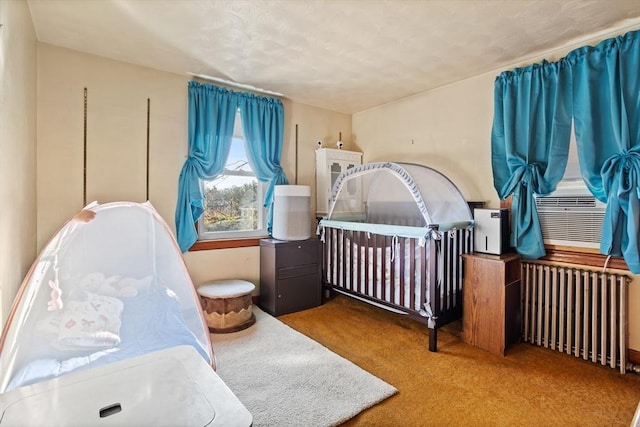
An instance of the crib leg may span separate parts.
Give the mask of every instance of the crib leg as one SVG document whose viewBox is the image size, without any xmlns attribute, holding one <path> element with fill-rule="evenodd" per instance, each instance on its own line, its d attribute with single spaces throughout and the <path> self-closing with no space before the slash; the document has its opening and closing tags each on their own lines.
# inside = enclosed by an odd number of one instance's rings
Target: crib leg
<svg viewBox="0 0 640 427">
<path fill-rule="evenodd" d="M 433 352 L 437 352 L 437 329 L 434 328 L 429 330 L 429 351 Z"/>
</svg>

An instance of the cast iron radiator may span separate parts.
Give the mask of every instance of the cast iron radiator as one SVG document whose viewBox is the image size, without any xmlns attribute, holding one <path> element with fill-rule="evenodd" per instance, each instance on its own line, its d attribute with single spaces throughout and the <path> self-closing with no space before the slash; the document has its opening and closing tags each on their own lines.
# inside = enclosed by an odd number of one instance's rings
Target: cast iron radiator
<svg viewBox="0 0 640 427">
<path fill-rule="evenodd" d="M 614 368 L 618 367 L 621 374 L 626 372 L 627 336 L 627 287 L 629 278 L 623 275 L 527 262 L 522 262 L 522 290 L 523 340 L 527 342 L 569 354 Z"/>
</svg>

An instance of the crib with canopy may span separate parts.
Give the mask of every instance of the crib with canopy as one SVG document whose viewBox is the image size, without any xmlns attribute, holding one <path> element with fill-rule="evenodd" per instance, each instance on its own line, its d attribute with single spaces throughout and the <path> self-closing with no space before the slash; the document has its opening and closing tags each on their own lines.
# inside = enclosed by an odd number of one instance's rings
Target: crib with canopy
<svg viewBox="0 0 640 427">
<path fill-rule="evenodd" d="M 462 316 L 462 254 L 471 252 L 473 247 L 473 218 L 468 204 L 456 186 L 446 177 L 434 169 L 418 164 L 378 162 L 364 164 L 345 171 L 337 179 L 332 190 L 332 198 L 328 215 L 319 222 L 319 234 L 323 243 L 323 284 L 326 288 L 377 305 L 427 324 L 430 329 L 429 349 L 437 352 L 437 329 Z"/>
</svg>

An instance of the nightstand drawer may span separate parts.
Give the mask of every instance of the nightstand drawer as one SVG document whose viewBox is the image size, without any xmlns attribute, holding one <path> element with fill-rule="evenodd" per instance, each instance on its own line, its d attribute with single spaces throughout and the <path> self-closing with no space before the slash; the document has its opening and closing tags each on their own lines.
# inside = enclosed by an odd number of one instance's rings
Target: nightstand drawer
<svg viewBox="0 0 640 427">
<path fill-rule="evenodd" d="M 284 279 L 296 277 L 318 273 L 319 264 L 311 264 L 305 265 L 292 267 L 282 268 L 278 270 L 278 279 Z"/>
<path fill-rule="evenodd" d="M 300 265 L 317 264 L 320 256 L 320 247 L 314 240 L 310 243 L 308 242 L 292 243 L 294 244 L 279 247 L 277 255 L 276 268 L 287 267 L 292 265 Z"/>
</svg>

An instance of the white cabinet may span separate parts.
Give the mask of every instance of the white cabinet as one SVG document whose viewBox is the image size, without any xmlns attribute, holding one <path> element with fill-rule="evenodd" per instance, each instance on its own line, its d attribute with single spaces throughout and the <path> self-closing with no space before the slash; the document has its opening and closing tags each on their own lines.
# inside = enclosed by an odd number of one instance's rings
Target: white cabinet
<svg viewBox="0 0 640 427">
<path fill-rule="evenodd" d="M 328 213 L 330 197 L 333 185 L 340 174 L 348 169 L 362 164 L 362 153 L 358 152 L 344 150 L 325 148 L 316 149 L 316 212 L 317 216 L 323 216 Z"/>
</svg>

